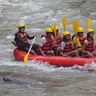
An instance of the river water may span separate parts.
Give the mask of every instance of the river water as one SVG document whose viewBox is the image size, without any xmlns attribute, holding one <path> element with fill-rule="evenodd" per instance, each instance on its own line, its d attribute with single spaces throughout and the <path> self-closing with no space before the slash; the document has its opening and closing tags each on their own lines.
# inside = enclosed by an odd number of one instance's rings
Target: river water
<svg viewBox="0 0 96 96">
<path fill-rule="evenodd" d="M 84 28 L 86 32 L 87 26 L 87 19 L 88 17 L 92 18 L 92 26 L 96 31 L 96 18 L 95 20 L 96 14 L 96 1 L 94 0 L 0 0 L 0 49 L 1 47 L 0 54 L 0 96 L 96 96 L 96 65 L 94 62 L 91 64 L 83 66 L 79 66 L 75 65 L 76 66 L 66 68 L 62 67 L 57 68 L 56 66 L 51 66 L 50 64 L 37 61 L 29 61 L 28 63 L 24 64 L 24 62 L 19 62 L 15 60 L 13 55 L 13 51 L 15 47 L 11 44 L 11 42 L 14 38 L 14 34 L 17 30 L 17 27 L 18 23 L 24 23 L 26 26 L 26 32 L 31 35 L 33 34 L 37 34 L 38 36 L 35 43 L 38 43 L 40 39 L 40 35 L 45 33 L 45 28 L 50 26 L 55 22 L 56 22 L 59 28 L 60 35 L 63 31 L 62 24 L 61 22 L 63 17 L 67 17 L 67 30 L 71 32 L 71 34 L 73 33 L 72 24 L 72 20 L 76 19 L 80 22 L 80 26 L 84 27 Z"/>
</svg>

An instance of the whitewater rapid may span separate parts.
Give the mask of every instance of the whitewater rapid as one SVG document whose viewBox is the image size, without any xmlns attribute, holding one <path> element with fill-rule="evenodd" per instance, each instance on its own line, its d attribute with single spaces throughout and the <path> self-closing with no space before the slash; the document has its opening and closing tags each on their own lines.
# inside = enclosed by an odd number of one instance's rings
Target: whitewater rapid
<svg viewBox="0 0 96 96">
<path fill-rule="evenodd" d="M 24 23 L 26 26 L 26 32 L 31 35 L 33 34 L 37 34 L 38 36 L 35 42 L 35 43 L 39 43 L 40 37 L 40 35 L 45 33 L 45 28 L 50 26 L 55 22 L 56 22 L 59 28 L 59 33 L 61 34 L 64 30 L 62 26 L 62 18 L 65 17 L 67 18 L 67 26 L 66 30 L 70 31 L 72 35 L 73 34 L 72 23 L 73 20 L 77 20 L 80 22 L 80 26 L 84 27 L 85 33 L 84 33 L 86 36 L 87 22 L 87 18 L 92 18 L 92 26 L 96 31 L 96 19 L 95 21 L 96 13 L 96 1 L 94 0 L 78 0 L 80 1 L 74 0 L 44 0 L 0 0 L 0 52 L 0 95 L 2 96 L 6 95 L 7 96 L 17 96 L 21 95 L 28 96 L 76 96 L 96 96 L 96 91 L 95 93 L 96 87 L 96 81 L 95 83 L 96 77 L 95 75 L 96 71 L 96 65 L 93 61 L 91 65 L 79 66 L 75 66 L 67 68 L 61 67 L 52 66 L 46 62 L 46 63 L 39 61 L 41 62 L 34 61 L 30 61 L 26 64 L 23 62 L 16 61 L 13 55 L 13 51 L 15 47 L 11 43 L 11 42 L 14 38 L 14 34 L 17 30 L 17 27 L 18 23 Z"/>
</svg>

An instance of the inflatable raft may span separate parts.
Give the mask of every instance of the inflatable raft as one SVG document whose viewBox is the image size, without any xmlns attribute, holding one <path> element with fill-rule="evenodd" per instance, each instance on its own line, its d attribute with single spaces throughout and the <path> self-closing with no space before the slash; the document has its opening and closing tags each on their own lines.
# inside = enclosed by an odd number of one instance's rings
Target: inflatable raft
<svg viewBox="0 0 96 96">
<path fill-rule="evenodd" d="M 78 65 L 82 66 L 86 64 L 87 62 L 87 64 L 91 64 L 93 61 L 96 62 L 96 58 L 84 58 L 72 57 L 74 58 L 70 57 L 56 56 L 44 56 L 38 55 L 40 56 L 36 56 L 29 54 L 28 59 L 29 60 L 36 60 L 44 62 L 47 62 L 51 65 L 55 65 L 59 67 L 61 66 L 66 67 L 75 66 L 73 65 Z M 24 56 L 27 54 L 27 53 L 16 48 L 15 50 L 14 48 L 14 53 L 13 51 L 14 57 L 17 58 L 15 59 L 19 61 L 23 61 Z"/>
</svg>

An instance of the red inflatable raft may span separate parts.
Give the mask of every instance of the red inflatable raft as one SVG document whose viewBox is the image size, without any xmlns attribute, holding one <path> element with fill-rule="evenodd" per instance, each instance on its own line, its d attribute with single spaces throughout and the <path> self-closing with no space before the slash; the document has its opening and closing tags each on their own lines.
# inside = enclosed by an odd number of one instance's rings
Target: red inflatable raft
<svg viewBox="0 0 96 96">
<path fill-rule="evenodd" d="M 86 64 L 87 62 L 87 64 L 91 64 L 93 61 L 96 62 L 96 58 L 81 58 L 73 57 L 75 58 L 69 57 L 55 56 L 39 56 L 41 55 L 37 56 L 34 56 L 30 54 L 28 57 L 28 60 L 36 60 L 44 62 L 47 62 L 51 65 L 55 65 L 59 67 L 59 66 L 68 67 L 76 65 L 78 65 L 82 66 Z M 15 51 L 13 53 L 16 59 L 16 60 L 21 61 L 23 61 L 24 56 L 27 54 L 26 52 L 19 50 L 17 48 L 13 50 Z"/>
</svg>

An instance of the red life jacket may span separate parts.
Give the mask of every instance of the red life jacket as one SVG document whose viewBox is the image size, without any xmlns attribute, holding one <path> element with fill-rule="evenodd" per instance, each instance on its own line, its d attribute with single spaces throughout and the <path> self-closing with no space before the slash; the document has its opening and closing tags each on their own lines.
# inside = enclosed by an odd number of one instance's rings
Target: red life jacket
<svg viewBox="0 0 96 96">
<path fill-rule="evenodd" d="M 86 38 L 85 36 L 79 37 L 81 36 L 77 36 L 77 37 L 80 41 L 81 45 L 83 45 Z"/>
<path fill-rule="evenodd" d="M 20 34 L 22 40 L 26 42 L 28 42 L 27 35 L 26 33 L 18 32 L 17 31 L 14 35 L 16 36 L 16 34 Z M 21 42 L 17 40 L 16 39 L 15 37 L 14 41 L 15 41 L 17 46 L 20 47 L 24 46 L 26 45 Z"/>
<path fill-rule="evenodd" d="M 50 36 L 51 37 L 45 36 L 46 40 L 46 43 L 42 46 L 42 50 L 47 51 L 52 49 L 53 47 L 53 38 Z"/>
<path fill-rule="evenodd" d="M 68 52 L 72 51 L 72 41 L 70 40 L 69 39 L 66 43 L 66 45 L 63 51 L 64 52 Z"/>
<path fill-rule="evenodd" d="M 61 41 L 61 37 L 58 33 L 56 36 L 56 41 L 57 45 L 59 45 L 60 47 Z"/>
<path fill-rule="evenodd" d="M 88 39 L 88 44 L 85 49 L 86 51 L 93 52 L 94 48 L 94 39 L 88 38 L 87 41 Z"/>
</svg>

